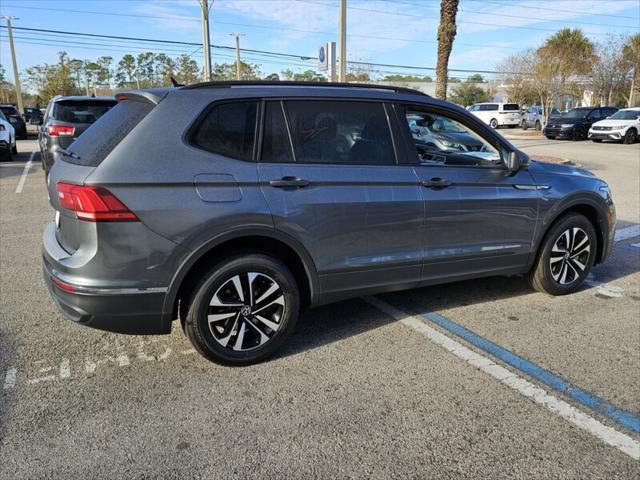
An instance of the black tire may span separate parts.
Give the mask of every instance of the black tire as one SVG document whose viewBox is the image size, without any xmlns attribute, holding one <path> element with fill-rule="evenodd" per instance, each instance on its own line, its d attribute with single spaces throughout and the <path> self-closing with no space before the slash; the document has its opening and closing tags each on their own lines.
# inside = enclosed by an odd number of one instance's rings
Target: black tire
<svg viewBox="0 0 640 480">
<path fill-rule="evenodd" d="M 635 128 L 629 128 L 626 133 L 623 139 L 623 143 L 626 144 L 632 144 L 636 142 L 638 136 Z"/>
<path fill-rule="evenodd" d="M 526 122 L 524 120 L 522 123 L 522 130 L 526 131 L 528 128 L 528 126 Z"/>
<path fill-rule="evenodd" d="M 5 162 L 9 162 L 13 161 L 13 157 L 12 148 L 8 147 L 0 151 L 0 161 Z"/>
<path fill-rule="evenodd" d="M 598 143 L 602 143 L 603 140 L 601 139 L 592 139 L 592 142 Z"/>
<path fill-rule="evenodd" d="M 11 149 L 13 155 L 17 155 L 18 154 L 17 145 L 18 144 L 14 144 Z"/>
<path fill-rule="evenodd" d="M 228 366 L 243 366 L 260 362 L 273 354 L 292 333 L 299 315 L 300 305 L 299 289 L 292 273 L 281 261 L 263 254 L 249 253 L 235 256 L 221 262 L 209 269 L 193 287 L 185 301 L 184 331 L 198 352 L 211 361 Z M 261 310 L 275 328 L 270 328 L 253 314 L 252 310 Z M 234 316 L 209 323 L 207 316 L 224 315 L 229 313 Z M 215 297 L 225 303 L 236 302 L 233 306 L 210 306 Z M 275 284 L 279 288 L 260 302 L 255 302 Z M 258 274 L 251 283 L 255 290 L 249 291 L 250 273 Z M 243 293 L 239 295 L 234 281 L 237 277 Z M 246 305 L 244 299 L 250 297 Z M 266 336 L 268 340 L 260 342 Z M 274 297 L 282 304 L 275 302 Z"/>
<path fill-rule="evenodd" d="M 489 124 L 492 128 L 497 129 L 499 127 L 498 122 L 495 118 L 490 120 Z"/>
<path fill-rule="evenodd" d="M 540 131 L 542 127 L 541 126 L 540 120 L 539 122 L 538 119 L 535 123 L 535 129 L 538 131 Z"/>
<path fill-rule="evenodd" d="M 598 247 L 596 233 L 592 224 L 585 216 L 575 213 L 569 213 L 556 220 L 545 236 L 539 248 L 538 254 L 535 265 L 529 275 L 530 284 L 535 290 L 555 296 L 573 293 L 581 286 L 593 266 Z M 583 253 L 575 257 L 554 248 L 557 244 L 561 245 L 572 242 L 574 252 Z M 583 250 L 586 247 L 582 243 L 586 236 L 588 251 L 585 257 Z M 571 245 L 567 245 L 567 250 L 571 252 Z M 585 266 L 582 271 L 580 265 Z M 570 232 L 567 238 L 566 232 Z"/>
<path fill-rule="evenodd" d="M 553 140 L 556 138 L 554 136 L 546 135 L 547 140 L 548 139 Z"/>
</svg>

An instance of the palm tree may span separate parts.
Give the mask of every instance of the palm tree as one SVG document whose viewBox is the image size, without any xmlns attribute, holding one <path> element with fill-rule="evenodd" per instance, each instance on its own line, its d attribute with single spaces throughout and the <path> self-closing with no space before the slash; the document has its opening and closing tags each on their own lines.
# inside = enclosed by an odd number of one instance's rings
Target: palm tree
<svg viewBox="0 0 640 480">
<path fill-rule="evenodd" d="M 626 62 L 632 65 L 632 73 L 631 85 L 628 103 L 629 107 L 640 105 L 640 34 L 636 34 L 629 38 L 623 49 L 623 56 Z"/>
<path fill-rule="evenodd" d="M 543 56 L 554 59 L 558 74 L 561 79 L 561 83 L 564 85 L 568 78 L 573 75 L 581 75 L 589 73 L 594 59 L 594 47 L 592 43 L 583 33 L 581 29 L 576 29 L 564 28 L 547 38 L 544 44 L 540 49 Z"/>
<path fill-rule="evenodd" d="M 446 98 L 448 78 L 448 63 L 454 40 L 456 33 L 456 16 L 458 9 L 459 0 L 441 0 L 440 15 L 440 22 L 438 32 L 438 55 L 436 71 L 436 90 L 435 94 L 437 98 L 444 99 Z"/>
</svg>

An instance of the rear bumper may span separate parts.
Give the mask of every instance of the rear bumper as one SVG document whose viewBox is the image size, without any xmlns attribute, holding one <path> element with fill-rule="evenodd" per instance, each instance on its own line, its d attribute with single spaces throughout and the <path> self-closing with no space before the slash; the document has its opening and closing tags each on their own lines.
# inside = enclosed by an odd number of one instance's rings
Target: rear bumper
<svg viewBox="0 0 640 480">
<path fill-rule="evenodd" d="M 133 334 L 161 334 L 170 333 L 172 322 L 167 322 L 163 310 L 167 287 L 119 287 L 111 284 L 107 286 L 81 284 L 74 276 L 64 272 L 69 255 L 59 244 L 55 232 L 55 226 L 52 222 L 46 227 L 43 238 L 43 276 L 48 289 L 58 308 L 65 317 L 73 322 L 94 328 L 118 333 Z"/>
</svg>

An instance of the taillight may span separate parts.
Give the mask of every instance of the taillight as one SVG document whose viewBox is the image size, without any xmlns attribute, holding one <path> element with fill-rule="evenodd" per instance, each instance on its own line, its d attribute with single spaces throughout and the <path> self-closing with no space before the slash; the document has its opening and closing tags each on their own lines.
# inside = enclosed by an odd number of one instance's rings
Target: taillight
<svg viewBox="0 0 640 480">
<path fill-rule="evenodd" d="M 92 222 L 107 221 L 139 221 L 136 215 L 132 212 L 108 190 L 102 187 L 92 186 L 87 186 L 64 183 L 57 183 L 58 198 L 62 207 L 75 212 L 78 219 Z"/>
<path fill-rule="evenodd" d="M 71 285 L 64 282 L 63 282 L 55 277 L 51 276 L 51 278 L 52 282 L 60 288 L 66 291 L 70 292 L 74 292 L 75 288 Z"/>
<path fill-rule="evenodd" d="M 75 127 L 56 125 L 52 125 L 48 127 L 48 132 L 49 136 L 74 136 Z"/>
</svg>

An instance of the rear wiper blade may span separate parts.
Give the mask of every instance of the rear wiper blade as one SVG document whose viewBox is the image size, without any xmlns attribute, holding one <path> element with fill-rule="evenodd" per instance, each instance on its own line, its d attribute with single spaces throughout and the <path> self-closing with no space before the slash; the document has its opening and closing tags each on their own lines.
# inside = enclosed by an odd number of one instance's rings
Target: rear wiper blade
<svg viewBox="0 0 640 480">
<path fill-rule="evenodd" d="M 75 153 L 68 150 L 62 147 L 58 147 L 58 151 L 64 156 L 67 156 L 76 159 L 80 159 L 81 157 Z"/>
</svg>

